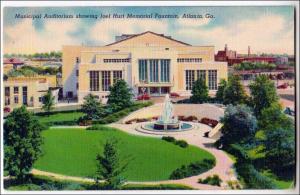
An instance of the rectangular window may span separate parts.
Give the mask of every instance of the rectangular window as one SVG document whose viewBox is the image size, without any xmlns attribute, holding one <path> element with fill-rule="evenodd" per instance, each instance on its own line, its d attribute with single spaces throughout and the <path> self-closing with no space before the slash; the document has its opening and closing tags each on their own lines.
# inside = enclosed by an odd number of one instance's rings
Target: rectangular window
<svg viewBox="0 0 300 195">
<path fill-rule="evenodd" d="M 186 81 L 185 84 L 186 82 L 186 90 L 192 90 L 193 85 L 195 81 L 195 71 L 193 70 L 186 70 L 185 73 L 186 73 L 185 77 Z"/>
<path fill-rule="evenodd" d="M 90 91 L 99 91 L 99 71 L 90 71 Z"/>
<path fill-rule="evenodd" d="M 14 96 L 14 103 L 17 104 L 19 103 L 19 99 L 18 96 Z"/>
<path fill-rule="evenodd" d="M 170 82 L 170 60 L 168 59 L 164 59 L 160 60 L 161 62 L 161 71 L 160 69 L 161 75 L 161 82 Z"/>
<path fill-rule="evenodd" d="M 105 91 L 109 91 L 109 89 L 111 85 L 111 80 L 110 71 L 102 71 L 102 90 Z"/>
<path fill-rule="evenodd" d="M 208 70 L 208 84 L 209 86 L 208 85 L 209 90 L 217 90 L 217 70 Z"/>
<path fill-rule="evenodd" d="M 10 105 L 10 87 L 5 87 L 5 105 Z"/>
<path fill-rule="evenodd" d="M 159 81 L 158 70 L 158 60 L 154 59 L 156 60 L 151 60 L 153 59 L 149 60 L 150 66 L 150 82 L 157 82 Z"/>
<path fill-rule="evenodd" d="M 23 105 L 28 105 L 28 100 L 26 99 L 28 99 L 27 95 L 28 97 L 27 91 L 27 87 L 25 86 L 23 87 L 22 88 L 23 101 Z"/>
<path fill-rule="evenodd" d="M 80 58 L 78 57 L 76 57 L 76 63 L 80 63 Z"/>
<path fill-rule="evenodd" d="M 14 87 L 14 94 L 19 94 L 19 87 Z"/>
<path fill-rule="evenodd" d="M 201 79 L 200 78 L 204 80 L 206 83 L 206 70 L 197 70 L 197 79 Z"/>
<path fill-rule="evenodd" d="M 144 82 L 148 81 L 148 75 L 147 60 L 142 59 L 138 61 L 139 65 L 139 80 L 140 82 Z"/>
<path fill-rule="evenodd" d="M 122 71 L 113 71 L 113 83 L 114 83 L 118 80 L 122 79 Z"/>
<path fill-rule="evenodd" d="M 79 74 L 79 70 L 76 70 L 76 75 L 78 78 Z"/>
<path fill-rule="evenodd" d="M 76 86 L 77 91 L 79 88 L 79 83 L 77 81 Z"/>
</svg>

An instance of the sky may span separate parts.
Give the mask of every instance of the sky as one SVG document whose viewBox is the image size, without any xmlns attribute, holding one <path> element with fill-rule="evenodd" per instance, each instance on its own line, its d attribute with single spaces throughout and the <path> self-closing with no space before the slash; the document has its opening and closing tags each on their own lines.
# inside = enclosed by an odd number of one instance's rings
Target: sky
<svg viewBox="0 0 300 195">
<path fill-rule="evenodd" d="M 227 44 L 229 49 L 235 50 L 239 53 L 246 53 L 249 45 L 251 48 L 251 53 L 262 54 L 260 53 L 294 54 L 294 8 L 290 6 L 224 7 L 185 7 L 183 6 L 179 7 L 174 6 L 172 7 L 5 7 L 3 15 L 3 45 L 4 53 L 15 53 L 30 54 L 38 52 L 60 51 L 63 45 L 86 45 L 99 46 L 108 44 L 114 42 L 115 35 L 139 33 L 149 31 L 170 36 L 175 39 L 197 46 L 206 45 L 215 45 L 215 52 L 224 49 L 224 45 Z M 15 18 L 16 14 L 42 15 L 47 14 L 68 14 L 76 16 L 76 14 L 91 14 L 95 15 L 111 13 L 124 14 L 146 14 L 157 13 L 162 15 L 167 14 L 178 14 L 179 18 L 159 19 L 155 18 L 147 19 L 117 19 L 113 18 L 107 19 L 31 19 L 33 18 L 25 19 Z M 211 18 L 206 18 L 198 19 L 180 17 L 184 14 L 200 14 L 204 17 L 207 13 L 214 16 Z"/>
</svg>

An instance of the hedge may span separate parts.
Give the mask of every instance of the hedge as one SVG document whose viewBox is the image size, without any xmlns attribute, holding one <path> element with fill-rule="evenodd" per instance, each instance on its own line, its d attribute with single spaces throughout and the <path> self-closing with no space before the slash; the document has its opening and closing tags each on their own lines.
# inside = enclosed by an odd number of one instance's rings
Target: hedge
<svg viewBox="0 0 300 195">
<path fill-rule="evenodd" d="M 152 102 L 146 102 L 144 103 L 139 103 L 135 104 L 132 106 L 111 114 L 101 119 L 97 120 L 93 120 L 93 124 L 107 124 L 111 123 L 116 122 L 122 118 L 126 116 L 130 113 L 144 107 L 147 107 L 153 104 Z"/>
<path fill-rule="evenodd" d="M 226 151 L 235 156 L 237 159 L 236 163 L 234 164 L 239 177 L 241 177 L 245 184 L 244 183 L 244 188 L 249 189 L 276 189 L 276 185 L 274 184 L 272 180 L 258 172 L 252 164 L 252 162 L 248 156 L 247 153 L 240 145 L 236 144 L 231 144 L 227 149 L 226 147 Z"/>
<path fill-rule="evenodd" d="M 214 159 L 205 159 L 202 161 L 198 161 L 190 164 L 186 166 L 187 165 L 184 165 L 181 167 L 172 172 L 170 176 L 170 179 L 180 179 L 192 176 L 198 175 L 214 167 L 216 162 L 215 161 Z"/>
</svg>

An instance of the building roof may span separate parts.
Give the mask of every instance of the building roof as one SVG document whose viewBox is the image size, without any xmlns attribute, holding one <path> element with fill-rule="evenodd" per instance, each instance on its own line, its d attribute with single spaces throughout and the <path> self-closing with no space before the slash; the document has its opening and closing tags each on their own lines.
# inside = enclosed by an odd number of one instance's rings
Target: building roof
<svg viewBox="0 0 300 195">
<path fill-rule="evenodd" d="M 158 34 L 151 31 L 147 31 L 139 34 L 133 34 L 132 36 L 128 36 L 128 38 L 122 39 L 118 41 L 111 43 L 105 46 L 109 46 L 114 45 L 121 42 L 126 41 L 133 38 L 144 35 L 145 34 L 150 33 L 157 36 L 162 37 L 166 39 L 172 40 L 173 41 L 187 46 L 191 46 L 190 44 L 179 41 L 174 39 L 169 36 L 165 36 L 164 34 Z"/>
<path fill-rule="evenodd" d="M 8 59 L 4 59 L 3 63 L 6 64 L 24 64 L 24 62 L 17 58 L 6 58 Z"/>
</svg>

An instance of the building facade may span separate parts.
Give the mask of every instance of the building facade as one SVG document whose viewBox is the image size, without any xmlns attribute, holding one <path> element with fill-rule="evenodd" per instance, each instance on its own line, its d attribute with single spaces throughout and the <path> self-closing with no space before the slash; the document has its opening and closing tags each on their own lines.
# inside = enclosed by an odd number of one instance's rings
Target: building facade
<svg viewBox="0 0 300 195">
<path fill-rule="evenodd" d="M 55 97 L 55 101 L 57 101 L 57 96 L 58 90 L 56 86 L 56 76 L 46 75 L 48 76 L 42 76 L 26 77 L 22 76 L 18 77 L 10 77 L 3 82 L 4 86 L 4 107 L 10 108 L 11 110 L 20 106 L 24 105 L 28 107 L 41 107 L 43 102 L 43 97 L 48 90 L 51 89 L 52 95 Z"/>
<path fill-rule="evenodd" d="M 63 46 L 63 58 L 62 75 L 63 93 L 64 97 L 71 98 L 77 97 L 80 103 L 87 94 L 92 93 L 102 99 L 109 94 L 109 87 L 113 85 L 117 79 L 124 79 L 133 90 L 135 95 L 145 92 L 153 96 L 157 96 L 172 92 L 176 92 L 183 95 L 189 95 L 195 80 L 201 77 L 205 80 L 211 93 L 213 93 L 217 90 L 220 79 L 227 79 L 227 62 L 214 62 L 214 46 L 193 46 L 164 35 L 148 31 L 140 34 L 116 36 L 116 42 L 103 46 L 98 47 L 78 46 Z"/>
</svg>

